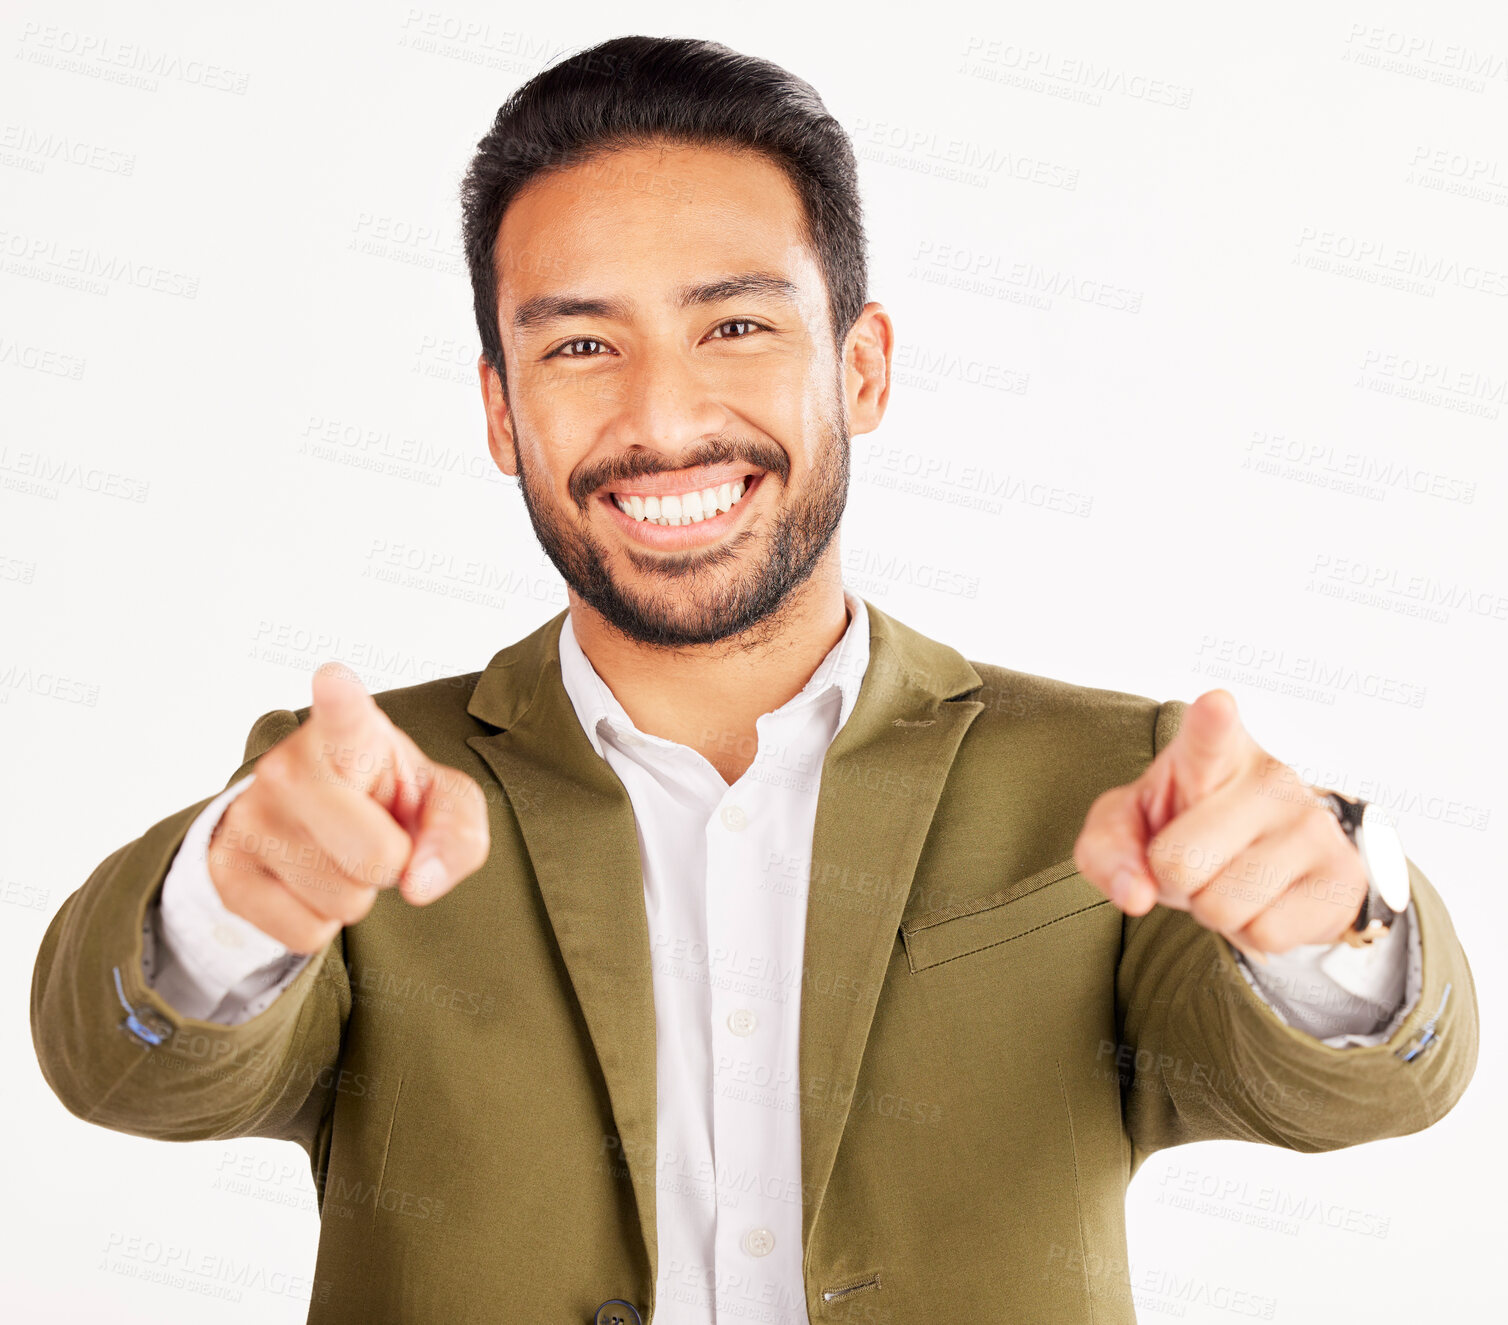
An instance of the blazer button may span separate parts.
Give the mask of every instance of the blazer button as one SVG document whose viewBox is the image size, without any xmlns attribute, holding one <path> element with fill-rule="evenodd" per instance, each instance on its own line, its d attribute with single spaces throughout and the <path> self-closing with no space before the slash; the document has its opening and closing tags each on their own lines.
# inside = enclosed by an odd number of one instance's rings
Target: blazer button
<svg viewBox="0 0 1508 1325">
<path fill-rule="evenodd" d="M 593 1325 L 642 1325 L 640 1314 L 629 1302 L 619 1299 L 612 1299 L 601 1304 L 595 1313 Z"/>
</svg>

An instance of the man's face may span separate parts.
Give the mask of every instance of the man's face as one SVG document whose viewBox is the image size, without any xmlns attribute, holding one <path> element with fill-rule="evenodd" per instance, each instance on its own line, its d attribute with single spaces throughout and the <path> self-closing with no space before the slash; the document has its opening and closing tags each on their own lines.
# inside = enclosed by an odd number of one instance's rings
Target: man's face
<svg viewBox="0 0 1508 1325">
<path fill-rule="evenodd" d="M 480 363 L 493 455 L 504 472 L 516 473 L 539 541 L 576 594 L 628 637 L 657 645 L 701 644 L 744 634 L 773 615 L 835 545 L 847 489 L 851 405 L 858 401 L 862 432 L 879 419 L 859 369 L 846 370 L 832 342 L 826 291 L 816 257 L 806 245 L 800 201 L 783 172 L 764 157 L 709 148 L 655 147 L 614 151 L 532 182 L 508 209 L 498 236 L 498 312 L 507 378 L 506 400 L 496 373 Z M 888 319 L 871 304 L 856 333 L 869 345 L 874 317 L 886 321 L 882 358 L 888 359 Z"/>
</svg>

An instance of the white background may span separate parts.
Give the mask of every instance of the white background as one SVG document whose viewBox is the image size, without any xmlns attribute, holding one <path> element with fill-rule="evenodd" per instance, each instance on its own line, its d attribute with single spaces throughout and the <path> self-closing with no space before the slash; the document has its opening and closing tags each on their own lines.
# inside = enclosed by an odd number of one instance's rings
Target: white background
<svg viewBox="0 0 1508 1325">
<path fill-rule="evenodd" d="M 303 1151 L 272 1141 L 172 1145 L 112 1134 L 68 1116 L 37 1072 L 26 1013 L 31 969 L 47 920 L 101 859 L 166 815 L 223 787 L 257 714 L 308 703 L 308 673 L 328 657 L 350 661 L 374 690 L 474 669 L 564 605 L 516 493 L 486 457 L 456 193 L 469 154 L 508 92 L 558 55 L 625 32 L 712 37 L 807 77 L 856 139 L 867 206 L 872 288 L 899 328 L 898 379 L 882 431 L 858 439 L 843 544 L 851 585 L 888 612 L 982 661 L 1165 699 L 1230 688 L 1256 738 L 1306 776 L 1391 805 L 1408 851 L 1445 897 L 1473 960 L 1485 1033 L 1477 1076 L 1459 1107 L 1426 1133 L 1318 1156 L 1226 1142 L 1161 1152 L 1129 1191 L 1131 1261 L 1142 1320 L 1229 1321 L 1254 1294 L 1273 1320 L 1480 1321 L 1501 1310 L 1503 920 L 1508 354 L 1508 26 L 1498 3 L 926 7 L 622 5 L 300 4 L 5 4 L 0 29 L 0 763 L 5 1195 L 0 1211 L 6 1318 L 29 1321 L 302 1322 L 300 1296 L 250 1289 L 238 1303 L 148 1282 L 150 1255 L 122 1256 L 124 1238 L 308 1279 L 319 1230 Z M 251 1196 L 225 1186 L 256 1167 Z"/>
</svg>

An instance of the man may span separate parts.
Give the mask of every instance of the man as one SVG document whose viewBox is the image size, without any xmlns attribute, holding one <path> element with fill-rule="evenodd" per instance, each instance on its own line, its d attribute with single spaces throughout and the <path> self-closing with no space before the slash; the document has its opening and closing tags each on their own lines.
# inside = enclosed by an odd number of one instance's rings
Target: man
<svg viewBox="0 0 1508 1325">
<path fill-rule="evenodd" d="M 545 71 L 509 99 L 480 145 L 462 190 L 490 453 L 520 483 L 536 535 L 570 587 L 568 610 L 473 673 L 371 696 L 339 665 L 315 673 L 310 707 L 263 715 L 225 791 L 174 814 L 104 861 L 48 927 L 33 980 L 33 1034 L 45 1077 L 71 1112 L 104 1126 L 159 1139 L 286 1137 L 306 1147 L 321 1200 L 322 1230 L 309 1320 L 319 1322 L 866 1320 L 1132 1321 L 1123 1193 L 1145 1156 L 1163 1146 L 1223 1136 L 1318 1151 L 1423 1129 L 1455 1105 L 1475 1069 L 1478 1024 L 1470 969 L 1440 897 L 1371 815 L 1309 787 L 1245 733 L 1227 691 L 1165 703 L 970 662 L 844 592 L 838 566 L 850 436 L 877 428 L 888 400 L 893 327 L 866 294 L 863 238 L 852 149 L 808 84 L 713 43 L 632 37 L 608 42 Z"/>
</svg>

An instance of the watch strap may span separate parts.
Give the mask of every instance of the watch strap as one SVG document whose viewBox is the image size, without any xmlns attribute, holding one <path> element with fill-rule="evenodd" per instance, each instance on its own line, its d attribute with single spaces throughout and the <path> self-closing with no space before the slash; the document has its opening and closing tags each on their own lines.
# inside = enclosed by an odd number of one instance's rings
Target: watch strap
<svg viewBox="0 0 1508 1325">
<path fill-rule="evenodd" d="M 1343 941 L 1352 946 L 1368 946 L 1387 932 L 1398 915 L 1384 901 L 1374 879 L 1367 871 L 1368 890 L 1362 901 L 1356 917 L 1348 931 L 1343 936 Z M 1342 830 L 1355 849 L 1361 851 L 1357 833 L 1362 823 L 1367 803 L 1359 798 L 1349 797 L 1327 788 L 1315 788 L 1335 816 Z"/>
<path fill-rule="evenodd" d="M 1353 798 L 1346 797 L 1332 790 L 1325 789 L 1322 794 L 1335 815 L 1344 833 L 1353 846 L 1357 845 L 1356 833 L 1361 824 L 1366 802 Z"/>
</svg>

